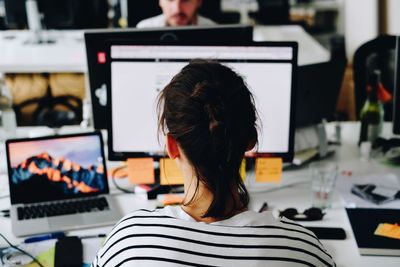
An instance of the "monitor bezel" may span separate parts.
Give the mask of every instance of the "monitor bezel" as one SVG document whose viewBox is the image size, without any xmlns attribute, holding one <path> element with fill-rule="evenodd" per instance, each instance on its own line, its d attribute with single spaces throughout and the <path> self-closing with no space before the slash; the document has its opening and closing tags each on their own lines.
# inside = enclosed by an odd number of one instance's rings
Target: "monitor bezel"
<svg viewBox="0 0 400 267">
<path fill-rule="evenodd" d="M 396 44 L 395 57 L 395 62 L 394 83 L 394 88 L 393 109 L 393 114 L 392 119 L 393 129 L 392 127 L 393 134 L 400 135 L 400 36 L 397 36 Z"/>
<path fill-rule="evenodd" d="M 46 140 L 61 139 L 73 137 L 98 136 L 100 143 L 100 147 L 103 164 L 104 170 L 104 182 L 105 186 L 103 190 L 99 192 L 89 193 L 83 195 L 79 194 L 72 196 L 63 196 L 59 198 L 52 200 L 74 199 L 84 197 L 95 196 L 109 194 L 110 191 L 108 181 L 108 176 L 106 163 L 106 159 L 104 151 L 104 144 L 101 132 L 99 131 L 95 131 L 93 132 L 89 132 L 69 134 L 56 135 L 44 136 L 32 138 L 26 138 L 10 139 L 6 140 L 6 147 L 7 163 L 8 177 L 10 185 L 10 196 L 11 204 L 30 203 L 34 202 L 26 202 L 22 201 L 22 202 L 15 198 L 15 194 L 11 185 L 12 181 L 11 175 L 12 171 L 9 145 L 11 144 L 25 142 L 30 142 Z"/>
<path fill-rule="evenodd" d="M 246 157 L 254 158 L 259 157 L 277 157 L 282 158 L 283 162 L 292 162 L 294 155 L 294 143 L 295 121 L 295 108 L 297 85 L 297 66 L 298 46 L 297 42 L 276 42 L 272 41 L 264 42 L 255 42 L 253 41 L 233 44 L 228 42 L 216 41 L 192 42 L 194 41 L 168 42 L 164 43 L 135 40 L 128 41 L 126 40 L 109 40 L 107 43 L 107 57 L 106 61 L 107 67 L 107 88 L 111 88 L 107 92 L 107 98 L 110 104 L 107 105 L 108 127 L 108 160 L 115 161 L 125 160 L 129 158 L 148 157 L 152 157 L 157 160 L 166 157 L 168 154 L 160 155 L 155 155 L 151 153 L 143 152 L 118 152 L 113 150 L 112 112 L 111 79 L 111 47 L 115 45 L 129 45 L 152 46 L 158 45 L 165 46 L 232 46 L 237 47 L 244 46 L 263 47 L 261 46 L 278 47 L 290 47 L 293 51 L 293 57 L 290 61 L 293 67 L 292 70 L 292 86 L 290 106 L 291 107 L 290 114 L 288 142 L 288 152 L 279 153 L 255 152 L 257 153 L 246 154 Z"/>
<path fill-rule="evenodd" d="M 107 107 L 102 105 L 97 101 L 95 92 L 98 85 L 97 71 L 95 67 L 97 63 L 96 53 L 102 48 L 105 52 L 107 48 L 106 45 L 108 40 L 137 40 L 157 42 L 169 42 L 165 39 L 170 39 L 177 43 L 182 41 L 191 31 L 194 37 L 197 33 L 200 38 L 211 32 L 214 39 L 217 31 L 221 37 L 226 38 L 226 32 L 237 31 L 237 34 L 225 40 L 234 43 L 240 43 L 253 40 L 253 26 L 240 24 L 225 24 L 223 25 L 201 26 L 185 26 L 165 27 L 143 28 L 111 29 L 103 29 L 85 30 L 84 34 L 87 65 L 89 94 L 91 101 L 94 128 L 99 129 L 106 129 L 107 127 L 103 117 L 106 115 Z M 220 33 L 225 33 L 224 37 Z M 193 38 L 194 41 L 199 39 Z"/>
</svg>

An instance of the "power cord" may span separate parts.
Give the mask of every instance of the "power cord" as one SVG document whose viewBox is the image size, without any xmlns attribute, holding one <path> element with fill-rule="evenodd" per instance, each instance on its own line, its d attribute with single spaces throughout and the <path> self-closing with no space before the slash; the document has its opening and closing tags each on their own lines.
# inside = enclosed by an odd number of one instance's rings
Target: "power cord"
<svg viewBox="0 0 400 267">
<path fill-rule="evenodd" d="M 22 249 L 21 249 L 14 245 L 10 242 L 9 241 L 4 235 L 0 233 L 0 235 L 6 242 L 11 247 L 17 250 L 31 258 L 33 258 L 31 259 L 41 267 L 44 267 L 35 257 L 26 251 Z"/>
<path fill-rule="evenodd" d="M 175 188 L 171 186 L 162 186 L 162 185 L 158 183 L 153 185 L 152 185 L 147 192 L 147 195 L 149 199 L 155 199 L 157 196 L 157 194 L 161 194 L 169 192 L 173 192 L 178 193 L 176 192 L 181 192 L 184 190 L 181 188 Z M 128 166 L 124 165 L 116 168 L 112 171 L 111 175 L 111 179 L 114 186 L 119 190 L 124 193 L 134 194 L 137 192 L 121 187 L 116 181 L 117 173 L 127 167 Z"/>
<path fill-rule="evenodd" d="M 123 188 L 117 184 L 115 176 L 116 177 L 117 177 L 116 175 L 117 173 L 125 168 L 127 168 L 127 166 L 123 165 L 124 166 L 120 166 L 116 168 L 112 171 L 112 175 L 111 179 L 115 187 L 119 190 L 125 193 L 135 194 L 134 193 L 136 192 Z"/>
</svg>

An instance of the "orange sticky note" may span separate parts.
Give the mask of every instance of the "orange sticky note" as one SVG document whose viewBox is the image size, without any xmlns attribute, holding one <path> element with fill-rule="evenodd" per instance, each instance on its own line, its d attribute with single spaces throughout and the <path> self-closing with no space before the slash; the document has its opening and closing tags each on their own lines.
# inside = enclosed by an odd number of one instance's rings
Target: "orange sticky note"
<svg viewBox="0 0 400 267">
<path fill-rule="evenodd" d="M 257 158 L 256 161 L 256 169 L 255 174 L 256 182 L 270 182 L 277 183 L 281 182 L 282 174 L 282 159 L 280 158 Z"/>
<path fill-rule="evenodd" d="M 247 180 L 246 179 L 246 159 L 243 159 L 240 167 L 240 175 L 243 181 Z"/>
<path fill-rule="evenodd" d="M 169 158 L 162 158 L 164 159 L 160 159 L 160 184 L 163 185 L 179 185 L 184 183 L 184 178 L 182 173 L 175 163 L 175 161 Z"/>
<path fill-rule="evenodd" d="M 374 233 L 376 235 L 387 237 L 391 238 L 400 239 L 400 226 L 396 224 L 384 223 L 380 223 Z"/>
<path fill-rule="evenodd" d="M 128 162 L 127 163 L 128 175 L 130 183 L 135 184 L 154 184 L 155 182 L 154 167 L 154 162 L 153 158 L 131 158 L 126 161 Z"/>
</svg>

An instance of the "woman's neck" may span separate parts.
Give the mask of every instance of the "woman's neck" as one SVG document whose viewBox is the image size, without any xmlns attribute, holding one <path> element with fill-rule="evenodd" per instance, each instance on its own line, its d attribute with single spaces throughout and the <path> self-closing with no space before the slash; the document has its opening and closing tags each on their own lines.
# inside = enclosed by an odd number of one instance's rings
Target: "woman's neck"
<svg viewBox="0 0 400 267">
<path fill-rule="evenodd" d="M 214 195 L 196 176 L 195 172 L 183 152 L 180 150 L 180 156 L 175 161 L 182 172 L 184 177 L 184 184 L 185 196 L 182 208 L 185 212 L 198 222 L 204 222 L 209 223 L 218 221 L 222 218 L 226 218 L 237 214 L 247 209 L 247 207 L 234 210 L 237 207 L 241 207 L 243 203 L 242 203 L 237 189 L 232 189 L 232 192 L 236 192 L 233 197 L 233 199 L 227 199 L 224 211 L 221 211 L 221 216 L 217 217 L 203 217 L 207 212 L 214 199 Z"/>
<path fill-rule="evenodd" d="M 225 210 L 220 218 L 214 217 L 201 217 L 206 214 L 213 200 L 213 196 L 212 192 L 208 190 L 209 189 L 200 182 L 199 181 L 198 190 L 196 193 L 196 181 L 194 178 L 193 181 L 190 185 L 185 184 L 185 195 L 184 204 L 182 205 L 182 209 L 195 220 L 199 222 L 211 223 L 222 220 L 221 218 L 233 216 L 243 211 L 247 210 L 247 208 L 236 210 L 228 216 L 226 216 L 235 206 L 240 208 L 241 204 L 239 194 L 236 195 L 234 201 L 228 201 Z"/>
</svg>

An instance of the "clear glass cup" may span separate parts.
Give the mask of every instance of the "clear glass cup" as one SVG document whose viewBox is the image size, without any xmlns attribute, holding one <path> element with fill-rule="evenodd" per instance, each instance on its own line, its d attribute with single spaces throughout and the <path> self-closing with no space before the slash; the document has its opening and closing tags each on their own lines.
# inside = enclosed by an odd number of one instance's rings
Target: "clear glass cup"
<svg viewBox="0 0 400 267">
<path fill-rule="evenodd" d="M 331 207 L 332 197 L 336 182 L 338 173 L 338 167 L 335 162 L 327 161 L 318 161 L 316 162 L 312 162 L 309 167 L 311 179 L 312 195 L 312 206 L 318 208 L 325 209 Z"/>
</svg>

